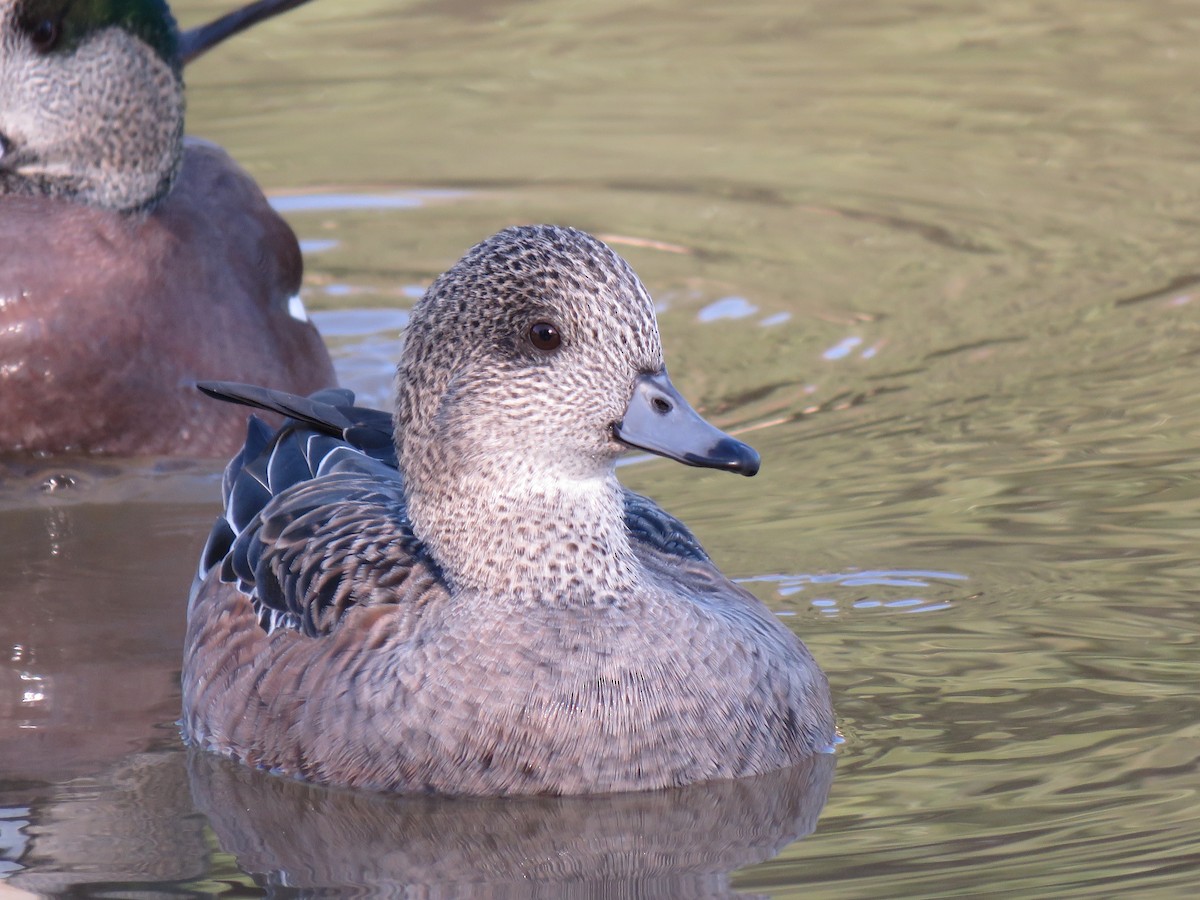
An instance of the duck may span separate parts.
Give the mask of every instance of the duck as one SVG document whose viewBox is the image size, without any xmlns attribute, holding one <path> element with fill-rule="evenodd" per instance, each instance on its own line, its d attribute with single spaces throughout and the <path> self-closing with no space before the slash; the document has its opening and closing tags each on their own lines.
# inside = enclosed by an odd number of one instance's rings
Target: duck
<svg viewBox="0 0 1200 900">
<path fill-rule="evenodd" d="M 331 360 L 299 297 L 303 263 L 296 237 L 249 175 L 215 144 L 184 137 L 183 65 L 243 28 L 298 4 L 295 0 L 263 0 L 181 34 L 166 3 L 156 0 L 110 0 L 104 3 L 75 3 L 68 0 L 0 0 L 0 454 L 78 454 L 228 457 L 243 443 L 246 415 L 205 401 L 192 385 L 203 378 L 236 377 L 304 395 L 337 384 Z"/>
<path fill-rule="evenodd" d="M 480 796 L 571 795 L 650 790 L 761 774 L 798 764 L 837 742 L 828 680 L 806 647 L 764 603 L 723 575 L 685 524 L 617 481 L 615 463 L 631 448 L 696 466 L 753 476 L 761 466 L 757 451 L 705 421 L 667 376 L 652 298 L 627 263 L 599 239 L 560 226 L 516 226 L 486 239 L 435 280 L 412 310 L 397 371 L 393 412 L 357 407 L 351 392 L 337 388 L 302 397 L 240 383 L 204 383 L 208 395 L 286 416 L 277 430 L 252 417 L 245 444 L 222 477 L 224 507 L 206 543 L 189 598 L 182 678 L 182 736 L 187 744 L 274 773 L 312 782 L 385 792 Z"/>
</svg>

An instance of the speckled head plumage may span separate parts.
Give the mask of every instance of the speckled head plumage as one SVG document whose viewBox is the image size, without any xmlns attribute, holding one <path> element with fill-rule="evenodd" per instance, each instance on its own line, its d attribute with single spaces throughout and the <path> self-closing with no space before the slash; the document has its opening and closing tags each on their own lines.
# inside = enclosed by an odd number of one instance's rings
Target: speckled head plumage
<svg viewBox="0 0 1200 900">
<path fill-rule="evenodd" d="M 662 351 L 651 298 L 629 266 L 604 243 L 573 229 L 538 226 L 506 229 L 476 246 L 433 284 L 413 313 L 398 377 L 397 443 L 406 468 L 419 465 L 411 447 L 416 440 L 438 449 L 437 467 L 462 469 L 522 458 L 524 470 L 557 477 L 587 477 L 604 474 L 623 447 L 612 438 L 610 425 L 620 420 L 637 375 L 663 369 Z"/>
<path fill-rule="evenodd" d="M 170 188 L 181 161 L 184 114 L 184 101 L 177 27 L 166 4 L 158 0 L 0 0 L 0 193 L 53 196 L 120 211 L 140 210 L 157 202 Z"/>
<path fill-rule="evenodd" d="M 266 19 L 303 4 L 307 0 L 259 0 L 181 34 L 164 0 L 0 0 L 0 195 L 57 197 L 116 212 L 136 212 L 154 207 L 168 194 L 182 165 L 184 115 L 183 66 L 227 38 Z"/>
</svg>

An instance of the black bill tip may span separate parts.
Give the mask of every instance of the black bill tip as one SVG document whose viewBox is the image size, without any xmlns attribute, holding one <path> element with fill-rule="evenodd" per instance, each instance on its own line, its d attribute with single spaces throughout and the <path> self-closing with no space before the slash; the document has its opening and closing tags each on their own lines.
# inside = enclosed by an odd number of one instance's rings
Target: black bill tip
<svg viewBox="0 0 1200 900">
<path fill-rule="evenodd" d="M 760 456 L 754 449 L 716 428 L 702 418 L 675 389 L 664 370 L 639 376 L 622 420 L 612 426 L 614 438 L 631 447 L 644 450 L 693 466 L 717 469 L 753 477 L 760 469 Z"/>
<path fill-rule="evenodd" d="M 681 461 L 689 465 L 725 470 L 749 477 L 757 474 L 761 465 L 761 458 L 758 452 L 746 444 L 727 436 L 701 455 L 685 453 Z"/>
</svg>

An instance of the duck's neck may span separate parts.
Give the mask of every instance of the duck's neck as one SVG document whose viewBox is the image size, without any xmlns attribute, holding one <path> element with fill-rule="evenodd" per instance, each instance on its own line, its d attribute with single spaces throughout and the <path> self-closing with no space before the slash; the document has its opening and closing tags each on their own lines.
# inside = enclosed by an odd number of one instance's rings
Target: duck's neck
<svg viewBox="0 0 1200 900">
<path fill-rule="evenodd" d="M 624 520 L 623 492 L 613 472 L 588 479 L 554 479 L 532 472 L 517 480 L 508 471 L 502 483 L 492 474 L 480 472 L 460 475 L 449 481 L 407 478 L 408 511 L 416 534 L 423 541 L 454 588 L 541 605 L 586 606 L 621 604 L 632 595 L 642 570 L 631 548 Z"/>
</svg>

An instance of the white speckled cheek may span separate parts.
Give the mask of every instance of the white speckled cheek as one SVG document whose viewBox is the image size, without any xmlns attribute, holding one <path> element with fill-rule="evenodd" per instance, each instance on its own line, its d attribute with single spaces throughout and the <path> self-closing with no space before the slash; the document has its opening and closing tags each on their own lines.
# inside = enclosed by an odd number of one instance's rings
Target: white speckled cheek
<svg viewBox="0 0 1200 900">
<path fill-rule="evenodd" d="M 182 83 L 171 68 L 150 47 L 118 27 L 110 27 L 90 37 L 71 53 L 36 54 L 18 32 L 11 3 L 3 6 L 3 46 L 0 50 L 0 130 L 14 146 L 13 151 L 29 159 L 16 174 L 0 181 L 0 190 L 27 193 L 64 193 L 97 205 L 126 210 L 144 205 L 161 193 L 173 178 L 181 156 L 183 125 Z"/>
<path fill-rule="evenodd" d="M 15 10 L 16 0 L 0 0 L 0 100 L 4 97 L 4 91 L 11 78 L 11 60 L 16 52 Z"/>
<path fill-rule="evenodd" d="M 67 129 L 86 130 L 91 157 L 105 161 L 94 175 L 106 206 L 130 206 L 154 196 L 164 178 L 172 178 L 181 156 L 183 128 L 183 104 L 182 85 L 170 67 L 148 46 L 116 27 L 104 30 L 84 43 L 72 56 L 72 75 L 74 82 L 97 87 L 89 92 L 72 90 L 77 103 L 67 103 L 63 112 L 77 119 L 63 122 Z M 104 85 L 111 82 L 111 67 L 121 65 L 126 88 L 117 93 Z M 121 169 L 122 184 L 114 182 L 108 168 Z"/>
<path fill-rule="evenodd" d="M 27 93 L 30 80 L 27 76 L 29 61 L 27 54 L 23 53 L 14 33 L 15 28 L 12 5 L 6 5 L 0 15 L 0 84 L 0 134 L 14 135 L 19 129 L 19 121 L 28 105 L 23 99 L 22 94 Z"/>
</svg>

